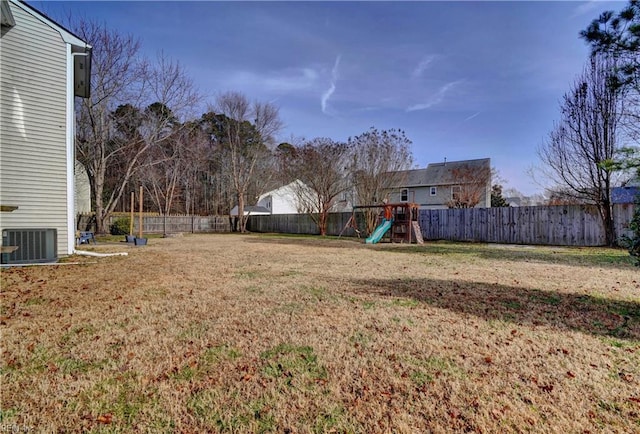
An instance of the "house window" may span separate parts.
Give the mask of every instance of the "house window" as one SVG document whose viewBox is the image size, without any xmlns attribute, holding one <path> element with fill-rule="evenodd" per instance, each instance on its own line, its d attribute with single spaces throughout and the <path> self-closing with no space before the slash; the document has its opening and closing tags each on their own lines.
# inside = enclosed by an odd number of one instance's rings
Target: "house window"
<svg viewBox="0 0 640 434">
<path fill-rule="evenodd" d="M 408 190 L 406 189 L 402 189 L 401 192 L 401 200 L 402 202 L 406 202 L 408 199 Z"/>
<path fill-rule="evenodd" d="M 462 186 L 452 186 L 451 189 L 451 199 L 455 201 L 460 199 L 461 187 Z"/>
<path fill-rule="evenodd" d="M 437 194 L 437 187 L 430 187 L 430 195 L 432 196 L 436 196 Z"/>
</svg>

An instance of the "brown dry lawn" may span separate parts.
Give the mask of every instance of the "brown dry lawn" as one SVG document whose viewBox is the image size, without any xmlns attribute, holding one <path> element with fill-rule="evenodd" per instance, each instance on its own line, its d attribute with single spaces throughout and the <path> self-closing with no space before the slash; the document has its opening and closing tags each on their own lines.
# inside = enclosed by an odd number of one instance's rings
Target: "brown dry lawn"
<svg viewBox="0 0 640 434">
<path fill-rule="evenodd" d="M 5 269 L 1 273 L 1 430 L 27 429 L 31 432 L 319 433 L 518 432 L 640 432 L 640 274 L 623 250 L 546 248 L 437 243 L 416 246 L 381 244 L 367 247 L 355 240 L 255 235 L 200 235 L 169 239 L 151 239 L 146 248 L 99 244 L 95 251 L 129 251 L 128 257 L 66 259 L 83 264 Z"/>
</svg>

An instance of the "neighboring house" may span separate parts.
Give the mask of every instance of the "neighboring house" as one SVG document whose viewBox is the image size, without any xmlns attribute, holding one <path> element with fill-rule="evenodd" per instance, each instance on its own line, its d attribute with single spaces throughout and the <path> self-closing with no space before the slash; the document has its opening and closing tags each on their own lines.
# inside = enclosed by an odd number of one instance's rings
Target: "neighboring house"
<svg viewBox="0 0 640 434">
<path fill-rule="evenodd" d="M 298 179 L 288 184 L 263 194 L 258 198 L 257 205 L 265 208 L 269 210 L 271 214 L 293 214 L 304 213 L 306 208 L 305 203 L 308 203 L 310 198 L 313 203 L 313 191 Z M 305 201 L 301 200 L 302 194 L 307 200 Z"/>
<path fill-rule="evenodd" d="M 505 201 L 507 202 L 509 207 L 518 207 L 522 206 L 522 198 L 520 197 L 505 197 Z"/>
<path fill-rule="evenodd" d="M 337 198 L 335 199 L 330 211 L 333 212 L 353 212 L 354 198 L 356 196 L 355 189 L 349 189 L 339 194 Z"/>
<path fill-rule="evenodd" d="M 481 159 L 445 162 L 441 163 L 431 163 L 425 168 L 396 172 L 393 176 L 399 180 L 389 191 L 389 201 L 393 203 L 404 202 L 413 202 L 418 204 L 421 209 L 442 209 L 451 207 L 453 203 L 470 196 L 477 197 L 478 203 L 475 207 L 491 207 L 491 167 L 489 158 Z"/>
<path fill-rule="evenodd" d="M 297 214 L 301 212 L 302 207 L 298 198 L 298 188 L 308 188 L 300 181 L 296 181 L 265 193 L 260 196 L 255 206 L 249 206 L 245 205 L 244 210 L 244 215 L 260 215 L 283 214 Z M 230 212 L 231 216 L 238 216 L 238 206 L 236 205 Z"/>
<path fill-rule="evenodd" d="M 623 187 L 613 187 L 611 194 L 611 200 L 612 204 L 624 204 L 635 203 L 636 199 L 640 199 L 640 187 L 636 186 L 625 186 Z"/>
<path fill-rule="evenodd" d="M 90 68 L 91 46 L 32 7 L 18 0 L 0 0 L 1 11 L 0 62 L 0 202 L 2 209 L 0 215 L 4 253 L 8 248 L 18 247 L 11 255 L 1 255 L 9 262 L 37 262 L 73 253 L 75 241 L 74 168 L 74 96 L 88 97 L 90 84 Z"/>
<path fill-rule="evenodd" d="M 316 196 L 312 189 L 300 181 L 296 180 L 288 184 L 265 193 L 259 197 L 255 206 L 245 206 L 245 215 L 297 214 L 304 214 L 317 207 L 317 203 Z M 348 191 L 338 196 L 334 202 L 330 212 L 351 212 L 352 208 L 352 192 Z M 238 216 L 238 206 L 236 205 L 230 212 L 230 216 Z"/>
<path fill-rule="evenodd" d="M 614 204 L 627 204 L 634 203 L 638 200 L 640 200 L 640 177 L 635 177 L 623 183 L 620 187 L 616 187 L 612 188 L 611 193 L 611 202 Z"/>
</svg>

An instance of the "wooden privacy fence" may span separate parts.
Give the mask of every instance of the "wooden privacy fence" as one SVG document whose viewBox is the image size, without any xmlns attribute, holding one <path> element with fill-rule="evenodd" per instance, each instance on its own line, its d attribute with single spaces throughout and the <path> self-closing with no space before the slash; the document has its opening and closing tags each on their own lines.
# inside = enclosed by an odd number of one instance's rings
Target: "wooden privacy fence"
<svg viewBox="0 0 640 434">
<path fill-rule="evenodd" d="M 427 210 L 420 210 L 419 219 L 424 239 L 517 244 L 561 245 L 572 246 L 598 246 L 605 245 L 605 231 L 596 207 L 591 205 L 575 205 L 571 206 L 544 206 Z M 618 238 L 626 233 L 635 207 L 631 204 L 619 204 L 614 206 L 613 212 L 616 234 Z"/>
<path fill-rule="evenodd" d="M 575 205 L 571 206 L 546 206 L 462 209 L 420 210 L 419 221 L 424 240 L 440 240 L 519 244 L 582 246 L 598 246 L 605 245 L 604 229 L 596 207 L 589 205 Z M 273 215 L 269 216 L 250 216 L 247 229 L 254 232 L 268 232 L 298 234 L 319 234 L 318 228 L 308 215 Z M 634 204 L 617 204 L 613 209 L 616 237 L 628 234 L 628 226 L 634 211 Z M 343 230 L 352 213 L 332 213 L 329 217 L 327 235 L 337 235 Z M 349 228 L 343 234 L 349 236 L 355 236 L 355 232 Z M 360 222 L 360 229 L 365 226 Z"/>
<path fill-rule="evenodd" d="M 318 234 L 320 233 L 317 225 L 308 214 L 280 214 L 278 215 L 262 215 L 250 216 L 247 225 L 247 229 L 252 232 L 266 232 L 296 234 Z M 339 235 L 348 222 L 352 215 L 351 213 L 330 213 L 328 217 L 327 226 L 327 235 Z M 349 236 L 356 236 L 355 231 L 351 228 L 347 228 L 342 235 Z M 361 223 L 360 227 L 364 227 Z"/>
<path fill-rule="evenodd" d="M 228 216 L 208 216 L 172 215 L 166 216 L 166 222 L 164 216 L 156 215 L 143 215 L 143 229 L 144 233 L 164 233 L 166 228 L 167 233 L 187 232 L 192 233 L 221 232 L 231 232 L 231 224 Z M 79 230 L 95 230 L 95 221 L 92 215 L 79 215 L 78 226 Z M 109 219 L 109 228 L 117 219 L 129 217 L 122 215 L 112 215 Z M 138 234 L 138 215 L 134 216 L 134 234 Z"/>
<path fill-rule="evenodd" d="M 169 233 L 188 232 L 192 233 L 223 232 L 231 232 L 231 226 L 228 216 L 143 216 L 143 233 Z M 138 219 L 134 217 L 134 235 L 138 230 Z"/>
</svg>

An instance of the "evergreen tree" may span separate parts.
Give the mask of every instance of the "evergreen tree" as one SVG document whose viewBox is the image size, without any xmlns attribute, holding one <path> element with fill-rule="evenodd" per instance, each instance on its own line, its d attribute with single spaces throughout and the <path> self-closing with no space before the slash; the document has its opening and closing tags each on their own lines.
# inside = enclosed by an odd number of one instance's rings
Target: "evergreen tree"
<svg viewBox="0 0 640 434">
<path fill-rule="evenodd" d="M 503 187 L 499 184 L 493 184 L 491 192 L 491 207 L 510 207 L 509 203 L 506 201 L 502 195 L 502 191 Z"/>
<path fill-rule="evenodd" d="M 582 38 L 591 45 L 592 53 L 603 53 L 611 55 L 620 61 L 620 67 L 617 72 L 620 85 L 633 87 L 637 90 L 640 86 L 640 0 L 630 0 L 629 5 L 617 14 L 612 11 L 603 12 L 598 19 L 592 21 L 588 28 L 580 33 Z"/>
</svg>

